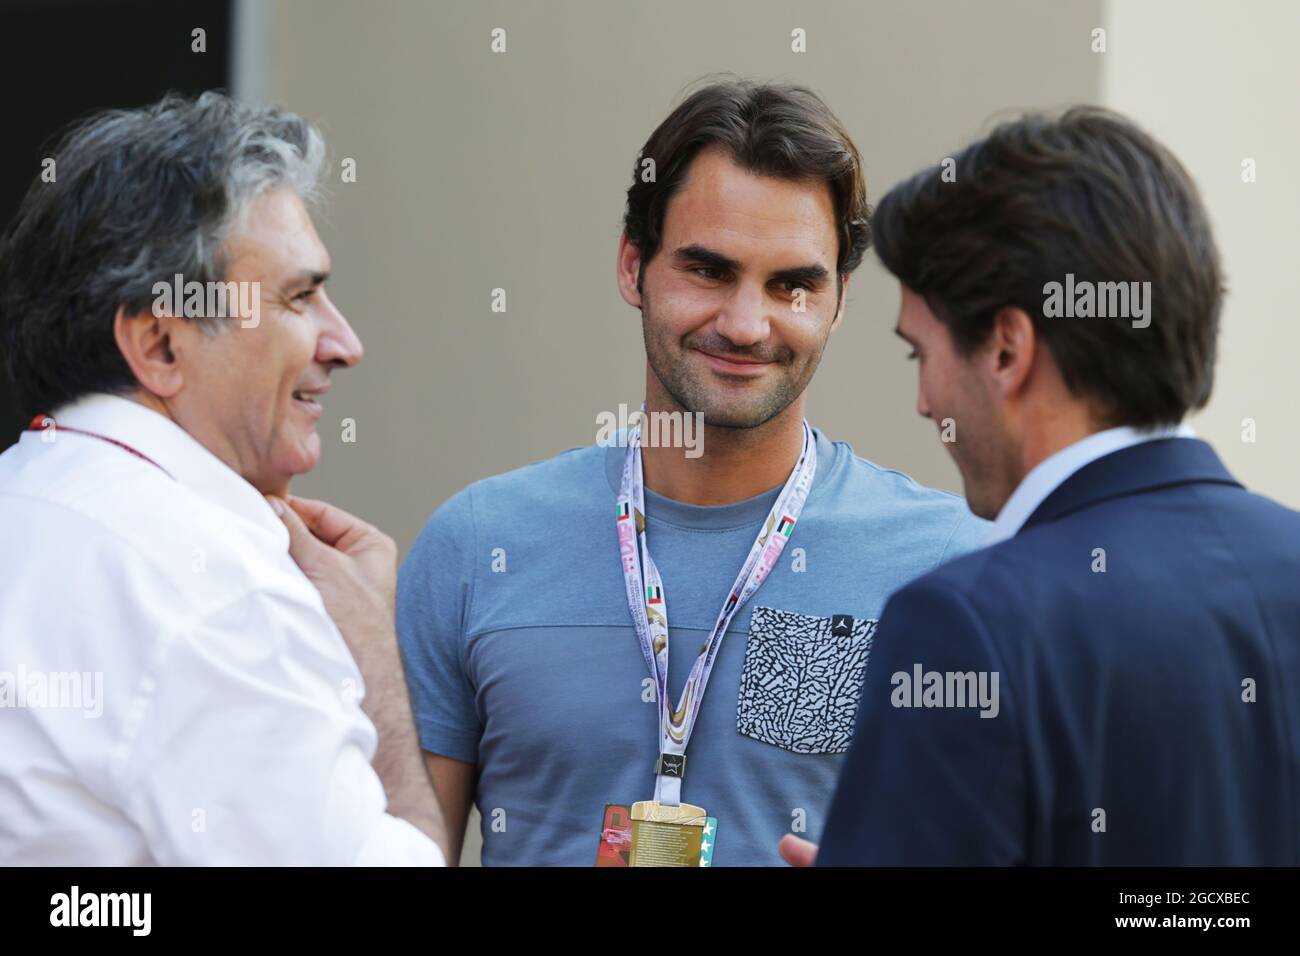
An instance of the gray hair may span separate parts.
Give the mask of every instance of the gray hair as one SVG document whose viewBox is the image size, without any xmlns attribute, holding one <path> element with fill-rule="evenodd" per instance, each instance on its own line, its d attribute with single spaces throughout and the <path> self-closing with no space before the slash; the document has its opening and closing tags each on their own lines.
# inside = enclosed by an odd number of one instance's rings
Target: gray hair
<svg viewBox="0 0 1300 956">
<path fill-rule="evenodd" d="M 321 134 L 299 116 L 281 109 L 243 105 L 218 92 L 207 92 L 192 101 L 172 94 L 145 108 L 102 112 L 74 126 L 54 151 L 54 182 L 36 178 L 0 242 L 0 326 L 17 394 L 26 414 L 44 413 L 91 392 L 126 392 L 137 384 L 114 340 L 113 319 L 120 306 L 130 313 L 150 308 L 154 284 L 180 274 L 188 281 L 224 281 L 228 265 L 224 255 L 225 241 L 244 224 L 251 204 L 268 189 L 286 185 L 313 206 L 320 202 L 325 150 Z M 207 330 L 227 327 L 226 319 L 199 319 Z"/>
</svg>

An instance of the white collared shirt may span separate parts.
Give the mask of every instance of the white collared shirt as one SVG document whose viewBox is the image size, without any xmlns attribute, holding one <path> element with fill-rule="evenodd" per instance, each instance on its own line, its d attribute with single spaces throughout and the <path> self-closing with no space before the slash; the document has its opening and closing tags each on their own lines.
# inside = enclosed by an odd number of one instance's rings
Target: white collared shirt
<svg viewBox="0 0 1300 956">
<path fill-rule="evenodd" d="M 1028 473 L 1002 507 L 990 531 L 986 544 L 991 545 L 1013 537 L 1047 497 L 1070 477 L 1089 463 L 1116 451 L 1149 441 L 1175 437 L 1196 438 L 1195 430 L 1185 424 L 1140 430 L 1129 426 L 1116 427 L 1091 434 L 1046 458 Z"/>
<path fill-rule="evenodd" d="M 362 677 L 314 587 L 288 556 L 288 532 L 259 492 L 171 420 L 127 398 L 95 394 L 54 413 L 56 423 L 116 439 L 148 457 L 156 466 L 106 441 L 68 431 L 25 432 L 0 462 L 0 865 L 442 864 L 438 845 L 411 824 L 386 813 L 386 794 L 371 764 L 377 743 L 376 729 L 361 709 Z"/>
</svg>

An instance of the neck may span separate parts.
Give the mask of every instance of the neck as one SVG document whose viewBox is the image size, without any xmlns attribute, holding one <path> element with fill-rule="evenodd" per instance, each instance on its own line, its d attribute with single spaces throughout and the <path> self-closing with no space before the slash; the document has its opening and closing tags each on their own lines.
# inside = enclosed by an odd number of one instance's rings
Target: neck
<svg viewBox="0 0 1300 956">
<path fill-rule="evenodd" d="M 237 455 L 229 444 L 218 440 L 217 436 L 195 432 L 181 423 L 167 402 L 143 388 L 138 388 L 127 397 L 139 404 L 154 411 L 172 421 L 232 470 L 263 494 L 274 494 L 284 498 L 289 495 L 290 475 L 270 481 L 262 480 L 257 476 L 246 474 L 242 469 Z"/>
<path fill-rule="evenodd" d="M 138 388 L 126 396 L 136 403 L 152 410 L 174 422 L 174 417 L 164 402 L 155 395 L 143 388 Z"/>
<path fill-rule="evenodd" d="M 1051 456 L 1085 438 L 1109 427 L 1094 417 L 1084 403 L 1073 401 L 1060 403 L 1050 414 L 1039 416 L 1027 422 L 1021 443 L 1018 481 L 1023 481 L 1029 472 Z"/>
<path fill-rule="evenodd" d="M 656 493 L 686 504 L 710 506 L 729 504 L 745 500 L 784 484 L 795 467 L 803 446 L 803 396 L 778 415 L 762 425 L 750 429 L 716 427 L 705 424 L 700 440 L 698 457 L 687 457 L 685 448 L 642 446 L 642 463 L 645 486 Z M 648 398 L 645 412 L 681 410 L 654 406 Z"/>
</svg>

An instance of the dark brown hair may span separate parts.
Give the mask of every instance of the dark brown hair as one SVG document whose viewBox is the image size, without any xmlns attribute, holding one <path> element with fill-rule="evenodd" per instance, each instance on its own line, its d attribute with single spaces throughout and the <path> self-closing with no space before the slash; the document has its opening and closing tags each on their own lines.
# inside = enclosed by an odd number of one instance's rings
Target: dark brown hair
<svg viewBox="0 0 1300 956">
<path fill-rule="evenodd" d="M 682 184 L 696 154 L 708 147 L 723 147 L 738 166 L 755 174 L 790 180 L 822 181 L 831 188 L 838 235 L 837 278 L 855 270 L 870 244 L 869 210 L 861 158 L 843 126 L 817 94 L 798 86 L 729 80 L 710 84 L 691 94 L 655 129 L 640 152 L 627 198 L 623 228 L 628 238 L 641 251 L 641 272 L 659 249 L 667 204 Z M 643 160 L 653 159 L 655 174 L 651 182 L 642 176 Z"/>
<path fill-rule="evenodd" d="M 968 355 L 988 339 L 994 315 L 1003 307 L 1019 307 L 1029 315 L 1074 394 L 1088 397 L 1108 424 L 1142 426 L 1173 423 L 1207 402 L 1211 392 L 1223 290 L 1219 258 L 1205 210 L 1190 176 L 1169 151 L 1125 118 L 1098 107 L 1076 107 L 1055 118 L 1035 114 L 1000 126 L 946 162 L 921 171 L 883 196 L 873 216 L 874 241 L 881 261 L 904 285 L 921 295 L 949 331 L 958 353 Z M 1048 283 L 1065 283 L 1069 274 L 1076 283 L 1149 282 L 1150 325 L 1143 328 L 1121 319 L 1046 316 Z"/>
</svg>

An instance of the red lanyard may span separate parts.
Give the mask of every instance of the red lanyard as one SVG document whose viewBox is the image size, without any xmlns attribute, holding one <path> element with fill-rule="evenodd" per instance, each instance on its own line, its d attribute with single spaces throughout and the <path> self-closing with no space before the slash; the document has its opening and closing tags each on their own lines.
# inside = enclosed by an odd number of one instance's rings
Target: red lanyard
<svg viewBox="0 0 1300 956">
<path fill-rule="evenodd" d="M 43 432 L 52 427 L 56 431 L 65 431 L 97 439 L 109 443 L 158 468 L 170 477 L 174 477 L 166 469 L 138 450 L 124 443 L 103 435 L 59 424 L 51 417 L 45 414 L 38 414 L 33 418 L 26 431 Z"/>
</svg>

